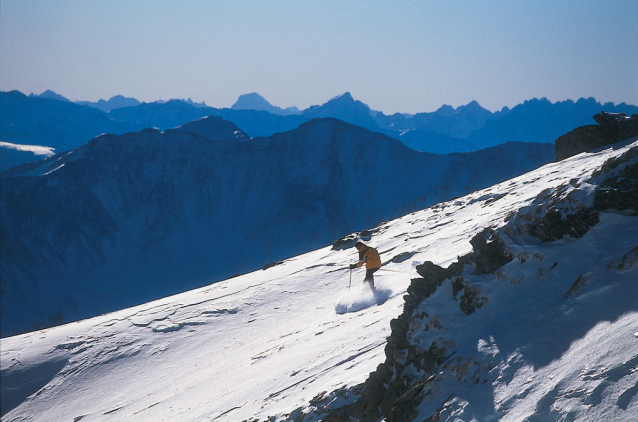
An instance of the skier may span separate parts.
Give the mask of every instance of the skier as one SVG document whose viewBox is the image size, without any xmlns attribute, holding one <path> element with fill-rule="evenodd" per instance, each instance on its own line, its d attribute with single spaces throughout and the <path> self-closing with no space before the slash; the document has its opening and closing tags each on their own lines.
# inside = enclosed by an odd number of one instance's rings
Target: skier
<svg viewBox="0 0 638 422">
<path fill-rule="evenodd" d="M 365 263 L 366 269 L 366 273 L 364 281 L 365 282 L 369 283 L 371 289 L 374 289 L 374 282 L 373 273 L 377 271 L 381 266 L 381 261 L 377 250 L 364 244 L 359 240 L 355 245 L 355 246 L 359 252 L 359 262 L 350 265 L 350 269 L 354 269 L 360 267 Z"/>
</svg>

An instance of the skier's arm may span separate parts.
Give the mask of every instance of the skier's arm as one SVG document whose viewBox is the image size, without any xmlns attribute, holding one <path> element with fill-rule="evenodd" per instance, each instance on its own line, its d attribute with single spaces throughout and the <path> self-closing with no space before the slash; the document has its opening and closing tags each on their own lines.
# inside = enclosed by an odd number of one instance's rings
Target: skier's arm
<svg viewBox="0 0 638 422">
<path fill-rule="evenodd" d="M 352 269 L 360 267 L 364 264 L 366 260 L 365 253 L 367 251 L 361 251 L 359 254 L 359 262 L 358 262 L 355 264 L 351 264 L 350 268 Z"/>
</svg>

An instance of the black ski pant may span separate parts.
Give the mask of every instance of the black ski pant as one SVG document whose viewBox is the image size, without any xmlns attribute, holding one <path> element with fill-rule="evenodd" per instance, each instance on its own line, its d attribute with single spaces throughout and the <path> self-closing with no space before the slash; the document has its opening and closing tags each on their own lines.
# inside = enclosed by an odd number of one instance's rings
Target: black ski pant
<svg viewBox="0 0 638 422">
<path fill-rule="evenodd" d="M 366 270 L 366 275 L 364 281 L 369 283 L 371 288 L 374 288 L 374 279 L 373 274 L 380 268 L 372 268 Z"/>
</svg>

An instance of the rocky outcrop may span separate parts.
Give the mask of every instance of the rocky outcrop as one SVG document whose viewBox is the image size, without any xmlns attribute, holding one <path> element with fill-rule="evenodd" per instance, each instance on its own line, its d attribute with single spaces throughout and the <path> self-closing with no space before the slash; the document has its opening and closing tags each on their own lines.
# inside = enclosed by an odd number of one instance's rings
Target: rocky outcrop
<svg viewBox="0 0 638 422">
<path fill-rule="evenodd" d="M 561 186 L 557 190 L 548 189 L 540 193 L 534 201 L 531 212 L 517 212 L 508 231 L 512 228 L 515 235 L 526 234 L 539 239 L 544 242 L 559 240 L 566 236 L 579 239 L 600 221 L 599 212 L 618 212 L 629 215 L 638 216 L 638 164 L 636 160 L 638 156 L 638 148 L 632 148 L 622 155 L 606 162 L 600 168 L 592 174 L 590 179 L 584 183 L 574 180 Z M 595 186 L 591 203 L 583 203 L 577 198 L 583 196 L 590 187 L 584 185 Z"/>
<path fill-rule="evenodd" d="M 332 250 L 340 250 L 347 249 L 353 247 L 357 241 L 362 240 L 366 241 L 370 240 L 373 231 L 365 230 L 364 231 L 352 233 L 339 239 L 332 244 Z"/>
<path fill-rule="evenodd" d="M 628 118 L 624 113 L 610 113 L 602 112 L 592 117 L 599 125 L 588 125 L 579 127 L 555 140 L 556 154 L 556 161 L 560 161 L 585 151 L 622 141 L 638 135 L 638 115 L 635 114 Z"/>
<path fill-rule="evenodd" d="M 556 210 L 549 211 L 537 221 L 531 224 L 527 225 L 527 234 L 537 238 L 544 242 L 558 240 L 568 235 L 574 238 L 580 238 L 589 231 L 589 228 L 599 222 L 599 217 L 597 212 L 590 208 L 578 209 L 574 214 L 564 215 L 560 212 Z"/>
<path fill-rule="evenodd" d="M 632 215 L 638 215 L 638 163 L 630 163 L 621 170 L 602 181 L 600 186 L 595 194 L 593 208 L 600 211 L 611 210 L 626 212 Z M 633 148 L 626 153 L 620 160 L 615 160 L 605 163 L 601 169 L 601 174 L 608 173 L 616 169 L 623 164 L 628 163 L 638 157 L 638 148 Z"/>
</svg>

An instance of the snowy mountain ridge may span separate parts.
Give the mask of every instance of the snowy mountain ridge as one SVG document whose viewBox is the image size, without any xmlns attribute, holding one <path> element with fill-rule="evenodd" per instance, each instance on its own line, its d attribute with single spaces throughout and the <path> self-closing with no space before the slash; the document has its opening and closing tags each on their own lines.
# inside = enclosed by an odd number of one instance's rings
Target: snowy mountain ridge
<svg viewBox="0 0 638 422">
<path fill-rule="evenodd" d="M 357 258 L 353 249 L 327 247 L 283 261 L 279 265 L 154 302 L 54 328 L 1 339 L 2 418 L 8 421 L 194 420 L 222 421 L 413 420 L 467 421 L 480 420 L 538 420 L 627 421 L 638 416 L 638 307 L 636 207 L 613 211 L 618 198 L 635 198 L 638 162 L 638 139 L 569 158 L 507 181 L 379 225 L 367 233 L 366 242 L 379 250 L 386 265 L 376 276 L 377 293 L 361 288 L 362 272 L 350 273 L 346 266 Z M 589 230 L 545 243 L 532 234 L 577 229 L 585 223 Z M 578 212 L 594 207 L 598 222 Z"/>
<path fill-rule="evenodd" d="M 2 337 L 84 318 L 146 302 L 243 273 L 328 244 L 347 233 L 507 179 L 553 160 L 551 145 L 509 144 L 473 153 L 441 156 L 415 152 L 394 139 L 333 119 L 317 119 L 301 125 L 298 129 L 266 138 L 249 138 L 233 124 L 212 116 L 163 132 L 151 129 L 119 136 L 105 134 L 70 152 L 0 173 L 1 194 L 0 201 L 2 235 L 0 273 L 2 277 Z"/>
</svg>

